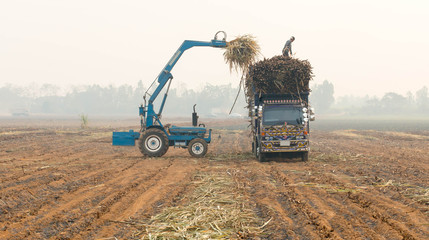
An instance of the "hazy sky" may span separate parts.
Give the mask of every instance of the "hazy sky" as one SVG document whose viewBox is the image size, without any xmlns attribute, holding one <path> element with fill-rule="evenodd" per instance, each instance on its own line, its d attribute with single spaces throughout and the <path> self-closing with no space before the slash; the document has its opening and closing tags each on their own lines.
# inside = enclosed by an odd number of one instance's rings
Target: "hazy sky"
<svg viewBox="0 0 429 240">
<path fill-rule="evenodd" d="M 51 0 L 0 0 L 0 87 L 7 83 L 26 85 L 32 82 L 57 84 L 63 87 L 83 84 L 118 85 L 126 83 L 135 86 L 140 79 L 148 87 L 184 39 L 210 41 L 218 30 L 227 31 L 229 41 L 239 35 L 253 34 L 261 45 L 263 55 L 267 58 L 280 54 L 285 41 L 292 35 L 297 38 L 292 47 L 296 57 L 309 60 L 314 67 L 315 83 L 320 83 L 326 79 L 334 84 L 336 96 L 351 94 L 362 96 L 366 94 L 382 96 L 385 92 L 393 91 L 404 94 L 408 91 L 414 92 L 425 85 L 429 87 L 429 0 L 371 0 L 348 1 L 340 0 L 277 1 L 229 0 L 175 0 L 151 1 L 75 0 L 71 1 Z M 205 84 L 238 84 L 239 75 L 230 73 L 223 59 L 223 50 L 207 47 L 190 49 L 182 57 L 172 72 L 175 78 L 172 87 L 179 88 L 185 84 L 189 88 L 199 88 Z"/>
</svg>

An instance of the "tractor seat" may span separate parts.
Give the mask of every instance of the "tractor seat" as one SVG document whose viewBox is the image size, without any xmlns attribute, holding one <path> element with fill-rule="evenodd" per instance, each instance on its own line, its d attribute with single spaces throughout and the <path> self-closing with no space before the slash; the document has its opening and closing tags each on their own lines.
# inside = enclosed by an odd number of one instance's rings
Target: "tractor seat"
<svg viewBox="0 0 429 240">
<path fill-rule="evenodd" d="M 185 133 L 194 134 L 205 134 L 206 132 L 206 128 L 200 127 L 184 127 L 174 126 L 174 125 L 169 128 L 169 132 L 172 134 L 187 134 Z"/>
</svg>

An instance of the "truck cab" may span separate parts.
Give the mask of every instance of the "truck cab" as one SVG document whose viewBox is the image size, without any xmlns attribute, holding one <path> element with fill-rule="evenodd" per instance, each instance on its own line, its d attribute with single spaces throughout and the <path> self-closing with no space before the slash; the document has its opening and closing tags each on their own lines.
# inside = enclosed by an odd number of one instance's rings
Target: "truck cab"
<svg viewBox="0 0 429 240">
<path fill-rule="evenodd" d="M 256 94 L 254 99 L 251 113 L 253 138 L 252 148 L 253 152 L 260 161 L 265 161 L 271 157 L 280 156 L 287 154 L 291 155 L 293 153 L 300 155 L 303 161 L 307 161 L 310 148 L 309 140 L 310 138 L 310 127 L 309 121 L 315 119 L 313 109 L 309 108 L 308 99 L 309 92 L 297 94 Z"/>
</svg>

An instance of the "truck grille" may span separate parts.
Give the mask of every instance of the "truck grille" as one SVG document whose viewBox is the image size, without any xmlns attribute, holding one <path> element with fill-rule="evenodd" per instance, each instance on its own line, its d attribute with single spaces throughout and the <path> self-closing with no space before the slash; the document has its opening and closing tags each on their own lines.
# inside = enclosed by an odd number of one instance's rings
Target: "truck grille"
<svg viewBox="0 0 429 240">
<path fill-rule="evenodd" d="M 261 152 L 283 152 L 304 151 L 308 151 L 309 147 L 308 136 L 303 126 L 288 125 L 284 126 L 276 126 L 264 127 L 261 133 L 262 137 L 261 146 Z"/>
</svg>

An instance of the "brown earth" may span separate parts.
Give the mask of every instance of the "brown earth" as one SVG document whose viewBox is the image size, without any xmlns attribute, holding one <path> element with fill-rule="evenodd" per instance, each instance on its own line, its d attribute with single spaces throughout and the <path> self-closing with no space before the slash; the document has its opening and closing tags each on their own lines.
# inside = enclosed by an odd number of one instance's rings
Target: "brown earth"
<svg viewBox="0 0 429 240">
<path fill-rule="evenodd" d="M 2 122 L 0 132 L 0 239 L 139 239 L 144 237 L 141 227 L 132 222 L 144 222 L 168 207 L 186 205 L 185 199 L 193 190 L 193 176 L 199 172 L 234 172 L 238 183 L 246 189 L 243 193 L 252 204 L 248 206 L 266 225 L 260 239 L 429 239 L 429 132 L 400 132 L 344 130 L 338 131 L 312 131 L 312 151 L 308 162 L 301 162 L 299 158 L 277 159 L 261 164 L 251 155 L 249 132 L 245 130 L 221 130 L 222 126 L 226 127 L 246 125 L 245 120 L 230 120 L 226 122 L 213 122 L 206 125 L 217 127 L 205 159 L 191 158 L 186 150 L 170 148 L 167 154 L 161 158 L 143 158 L 136 147 L 119 147 L 111 145 L 111 127 L 105 127 L 101 124 L 84 130 L 79 129 L 77 125 L 24 123 Z M 240 238 L 238 234 L 228 238 Z"/>
</svg>

